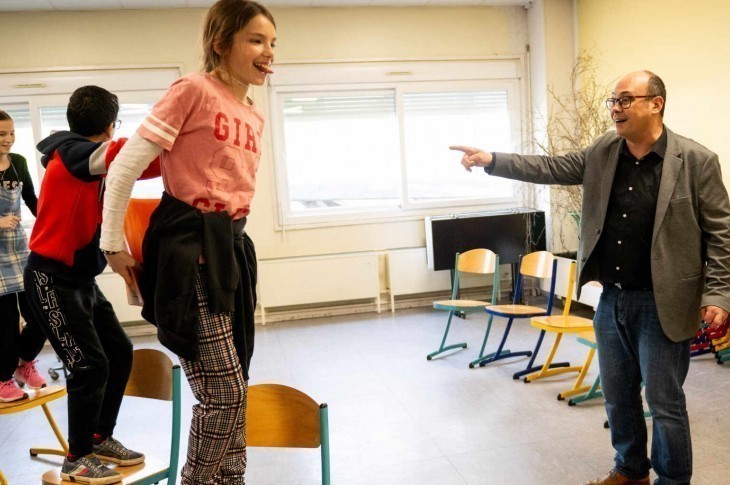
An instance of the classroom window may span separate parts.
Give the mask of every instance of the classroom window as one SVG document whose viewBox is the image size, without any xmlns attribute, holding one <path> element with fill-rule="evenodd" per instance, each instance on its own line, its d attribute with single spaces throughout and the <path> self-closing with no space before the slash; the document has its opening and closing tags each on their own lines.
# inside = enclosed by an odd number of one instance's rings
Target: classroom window
<svg viewBox="0 0 730 485">
<path fill-rule="evenodd" d="M 44 172 L 41 162 L 41 155 L 35 148 L 36 144 L 55 130 L 67 130 L 66 107 L 71 93 L 79 87 L 86 85 L 102 86 L 118 96 L 120 105 L 119 119 L 124 122 L 115 134 L 115 138 L 131 136 L 169 85 L 180 76 L 180 68 L 175 66 L 145 67 L 137 68 L 62 68 L 46 71 L 21 71 L 0 73 L 0 109 L 7 111 L 13 117 L 16 130 L 16 141 L 12 151 L 23 155 L 28 161 L 28 167 L 37 193 L 40 189 Z M 163 189 L 161 178 L 135 183 L 133 197 L 159 197 Z M 24 207 L 23 222 L 27 227 L 32 227 L 32 216 Z"/>
<path fill-rule="evenodd" d="M 449 145 L 471 145 L 497 151 L 517 151 L 522 142 L 521 91 L 519 80 L 498 69 L 496 79 L 489 79 L 491 63 L 458 62 L 406 63 L 407 70 L 394 72 L 391 65 L 385 62 L 381 73 L 370 64 L 325 65 L 318 71 L 316 66 L 280 66 L 271 82 L 270 91 L 280 223 L 291 227 L 392 220 L 442 212 L 515 206 L 515 182 L 467 173 L 459 164 L 460 154 L 449 150 Z M 392 74 L 407 75 L 406 80 L 392 81 Z"/>
</svg>

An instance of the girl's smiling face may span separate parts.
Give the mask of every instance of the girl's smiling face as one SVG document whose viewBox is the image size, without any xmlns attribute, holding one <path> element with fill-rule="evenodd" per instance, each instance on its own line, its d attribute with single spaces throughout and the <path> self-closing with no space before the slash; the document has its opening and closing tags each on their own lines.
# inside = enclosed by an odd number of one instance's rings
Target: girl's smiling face
<svg viewBox="0 0 730 485">
<path fill-rule="evenodd" d="M 274 50 L 276 39 L 276 28 L 266 16 L 259 14 L 253 18 L 246 25 L 234 35 L 233 42 L 229 52 L 225 56 L 226 69 L 230 75 L 245 85 L 263 85 L 267 75 L 273 73 L 270 67 L 274 60 Z"/>
</svg>

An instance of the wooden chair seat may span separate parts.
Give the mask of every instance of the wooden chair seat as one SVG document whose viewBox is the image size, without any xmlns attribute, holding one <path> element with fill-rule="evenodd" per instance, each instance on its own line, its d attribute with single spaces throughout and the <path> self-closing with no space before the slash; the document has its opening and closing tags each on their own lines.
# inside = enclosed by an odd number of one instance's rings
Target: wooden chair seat
<svg viewBox="0 0 730 485">
<path fill-rule="evenodd" d="M 137 465 L 124 467 L 120 467 L 112 463 L 105 463 L 110 469 L 114 469 L 122 475 L 123 479 L 121 484 L 126 484 L 137 483 L 148 479 L 162 469 L 166 468 L 167 464 L 153 457 L 146 456 L 144 463 Z M 61 466 L 44 473 L 42 477 L 42 485 L 78 485 L 78 482 L 74 482 L 62 480 L 60 476 Z"/>
<path fill-rule="evenodd" d="M 592 348 L 597 348 L 595 332 L 592 328 L 590 331 L 586 331 L 578 333 L 578 341 Z"/>
<path fill-rule="evenodd" d="M 593 321 L 587 318 L 571 315 L 553 315 L 551 316 L 535 317 L 531 319 L 531 324 L 536 327 L 547 331 L 569 333 L 574 333 L 589 332 L 593 330 Z"/>
<path fill-rule="evenodd" d="M 527 318 L 535 316 L 544 315 L 547 309 L 533 306 L 514 304 L 508 304 L 506 305 L 495 305 L 484 309 L 489 314 L 504 317 Z"/>
<path fill-rule="evenodd" d="M 54 385 L 36 390 L 28 389 L 27 391 L 29 398 L 7 403 L 0 403 L 0 415 L 7 414 L 11 414 L 40 406 L 49 402 L 60 398 L 66 395 L 66 387 Z"/>
<path fill-rule="evenodd" d="M 481 310 L 490 305 L 490 302 L 475 300 L 443 300 L 441 301 L 437 301 L 432 304 L 434 308 L 443 310 L 460 311 L 470 311 Z"/>
</svg>

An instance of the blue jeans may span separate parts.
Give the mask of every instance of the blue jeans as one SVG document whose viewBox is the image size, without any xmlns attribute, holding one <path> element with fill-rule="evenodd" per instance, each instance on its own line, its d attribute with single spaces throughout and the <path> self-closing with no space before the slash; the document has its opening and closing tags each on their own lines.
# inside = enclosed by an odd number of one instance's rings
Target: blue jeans
<svg viewBox="0 0 730 485">
<path fill-rule="evenodd" d="M 660 324 L 652 291 L 628 291 L 608 286 L 603 291 L 594 321 L 598 350 L 601 384 L 605 399 L 613 446 L 616 451 L 614 468 L 632 479 L 639 479 L 647 476 L 652 466 L 659 477 L 655 483 L 661 485 L 689 484 L 692 471 L 692 456 L 690 430 L 685 397 L 682 387 L 688 372 L 690 356 L 690 340 L 674 343 L 666 337 Z M 641 396 L 641 382 L 645 384 L 645 395 L 653 420 L 651 463 L 647 458 L 647 432 Z"/>
</svg>

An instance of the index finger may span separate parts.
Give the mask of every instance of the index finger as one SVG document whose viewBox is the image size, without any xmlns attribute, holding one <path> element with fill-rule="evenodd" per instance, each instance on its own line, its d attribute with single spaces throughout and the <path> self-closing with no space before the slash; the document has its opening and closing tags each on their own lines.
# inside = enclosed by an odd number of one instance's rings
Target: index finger
<svg viewBox="0 0 730 485">
<path fill-rule="evenodd" d="M 477 149 L 472 147 L 466 146 L 450 146 L 449 149 L 452 150 L 456 151 L 460 151 L 468 155 L 472 155 L 478 151 Z"/>
</svg>

